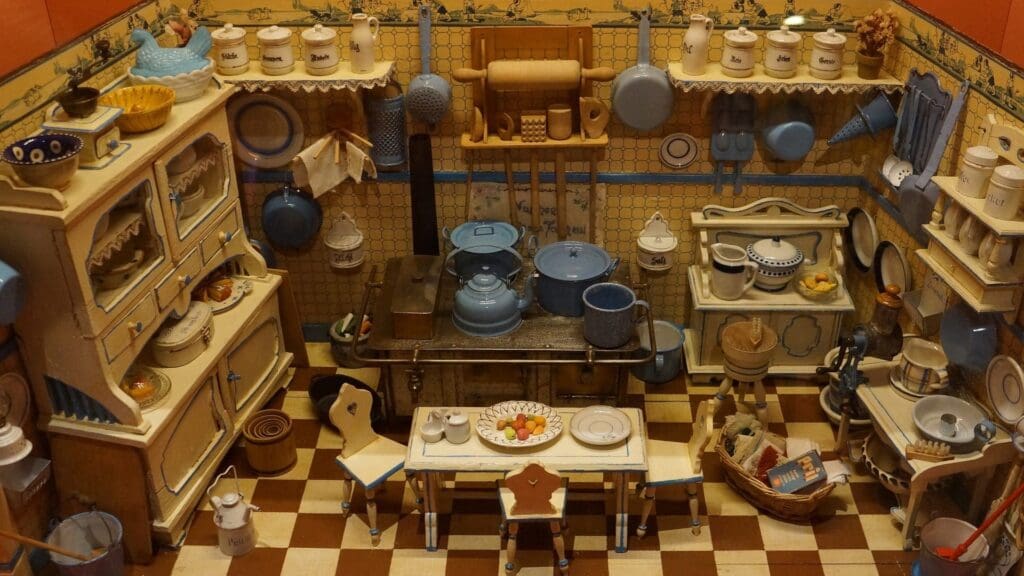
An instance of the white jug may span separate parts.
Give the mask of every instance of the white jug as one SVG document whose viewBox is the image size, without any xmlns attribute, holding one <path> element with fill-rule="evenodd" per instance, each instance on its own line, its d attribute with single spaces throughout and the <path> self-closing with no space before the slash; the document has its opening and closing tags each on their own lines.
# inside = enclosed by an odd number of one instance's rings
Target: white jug
<svg viewBox="0 0 1024 576">
<path fill-rule="evenodd" d="M 246 502 L 238 486 L 237 472 L 232 464 L 224 472 L 217 476 L 207 491 L 208 496 L 215 513 L 214 522 L 218 529 L 218 544 L 222 553 L 229 556 L 241 556 L 252 550 L 256 542 L 255 530 L 251 515 L 254 510 L 258 512 L 259 508 Z M 234 473 L 236 486 L 236 491 L 227 493 L 222 496 L 214 496 L 210 494 L 219 480 L 230 472 Z"/>
<path fill-rule="evenodd" d="M 349 46 L 352 71 L 358 73 L 365 73 L 373 70 L 375 63 L 375 45 L 379 30 L 379 22 L 377 18 L 360 13 L 351 15 L 351 20 L 353 28 L 351 33 Z"/>
<path fill-rule="evenodd" d="M 460 410 L 450 410 L 445 415 L 445 438 L 450 442 L 454 444 L 461 444 L 469 440 L 471 434 L 468 416 Z"/>
<path fill-rule="evenodd" d="M 682 68 L 686 74 L 698 76 L 704 74 L 708 58 L 708 48 L 710 35 L 714 27 L 713 20 L 702 15 L 696 14 L 690 16 L 690 25 L 684 36 L 683 41 Z"/>
<path fill-rule="evenodd" d="M 721 243 L 715 243 L 709 247 L 712 257 L 711 286 L 713 294 L 722 300 L 734 300 L 738 299 L 753 286 L 757 278 L 759 267 L 757 263 L 750 261 L 745 250 L 737 246 Z"/>
</svg>

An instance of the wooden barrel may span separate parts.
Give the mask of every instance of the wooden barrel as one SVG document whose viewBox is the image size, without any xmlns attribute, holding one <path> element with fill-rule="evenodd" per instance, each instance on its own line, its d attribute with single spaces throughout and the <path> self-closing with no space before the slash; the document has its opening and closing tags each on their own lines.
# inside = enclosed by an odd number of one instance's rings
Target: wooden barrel
<svg viewBox="0 0 1024 576">
<path fill-rule="evenodd" d="M 294 465 L 297 459 L 297 454 L 291 418 L 284 412 L 280 410 L 269 409 L 256 412 L 248 421 L 243 429 L 243 433 L 246 440 L 245 451 L 250 466 L 256 471 L 265 475 L 275 475 L 284 473 Z"/>
</svg>

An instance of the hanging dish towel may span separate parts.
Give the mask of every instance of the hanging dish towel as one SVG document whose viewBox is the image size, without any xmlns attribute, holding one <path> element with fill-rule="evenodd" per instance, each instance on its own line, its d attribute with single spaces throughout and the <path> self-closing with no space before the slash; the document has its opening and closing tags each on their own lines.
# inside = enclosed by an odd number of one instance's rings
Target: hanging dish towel
<svg viewBox="0 0 1024 576">
<path fill-rule="evenodd" d="M 332 132 L 300 152 L 291 162 L 291 167 L 295 184 L 302 187 L 308 187 L 315 199 L 336 186 L 348 178 L 349 174 L 348 170 L 349 162 L 343 152 L 339 162 L 335 162 L 334 148 L 336 136 Z"/>
<path fill-rule="evenodd" d="M 364 151 L 350 141 L 346 141 L 346 146 L 348 170 L 348 175 L 357 183 L 361 183 L 367 162 L 372 166 L 372 161 Z M 376 171 L 373 166 L 373 171 L 369 176 L 376 177 Z"/>
</svg>

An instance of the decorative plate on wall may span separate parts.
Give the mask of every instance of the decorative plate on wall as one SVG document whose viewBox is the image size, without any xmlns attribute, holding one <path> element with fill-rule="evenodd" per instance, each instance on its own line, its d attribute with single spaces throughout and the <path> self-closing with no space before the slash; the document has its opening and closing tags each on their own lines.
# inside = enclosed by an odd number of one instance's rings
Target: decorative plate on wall
<svg viewBox="0 0 1024 576">
<path fill-rule="evenodd" d="M 663 138 L 659 152 L 659 157 L 664 165 L 671 168 L 681 169 L 690 165 L 697 157 L 699 150 L 699 145 L 693 137 L 684 133 L 675 133 Z"/>
<path fill-rule="evenodd" d="M 884 291 L 886 286 L 894 284 L 900 288 L 901 292 L 905 294 L 911 286 L 911 273 L 909 265 L 901 249 L 893 243 L 887 240 L 883 240 L 878 245 L 874 253 L 872 264 L 875 273 L 876 285 L 879 291 Z"/>
<path fill-rule="evenodd" d="M 304 145 L 304 129 L 301 119 L 293 106 L 283 99 L 265 94 L 246 94 L 233 99 L 228 107 L 229 122 L 235 156 L 248 165 L 260 168 L 276 168 L 288 164 Z"/>
<path fill-rule="evenodd" d="M 849 225 L 845 232 L 846 242 L 855 266 L 862 271 L 868 271 L 872 265 L 875 253 L 879 243 L 879 238 L 876 226 L 872 216 L 860 208 L 853 208 L 847 213 Z"/>
</svg>

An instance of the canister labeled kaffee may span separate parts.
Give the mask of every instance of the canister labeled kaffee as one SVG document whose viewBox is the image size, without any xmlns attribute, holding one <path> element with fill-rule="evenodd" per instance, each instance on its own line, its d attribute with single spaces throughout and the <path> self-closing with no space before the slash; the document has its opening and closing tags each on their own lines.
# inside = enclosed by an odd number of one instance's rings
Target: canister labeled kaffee
<svg viewBox="0 0 1024 576">
<path fill-rule="evenodd" d="M 269 75 L 282 75 L 291 72 L 294 68 L 294 57 L 291 43 L 292 33 L 290 29 L 276 26 L 261 29 L 256 33 L 260 46 L 262 72 Z"/>
<path fill-rule="evenodd" d="M 754 50 L 757 40 L 757 35 L 743 27 L 728 31 L 723 34 L 725 45 L 723 49 L 721 62 L 722 72 L 730 77 L 746 77 L 753 74 L 754 66 Z"/>
<path fill-rule="evenodd" d="M 237 28 L 228 23 L 211 34 L 214 47 L 214 55 L 216 63 L 217 72 L 222 75 L 236 75 L 247 71 L 249 67 L 249 57 L 245 43 L 246 31 L 241 28 Z"/>
<path fill-rule="evenodd" d="M 328 75 L 336 71 L 339 65 L 339 50 L 337 42 L 337 34 L 333 29 L 325 27 L 319 23 L 310 28 L 303 31 L 301 35 L 303 41 L 305 69 L 310 75 Z"/>
<path fill-rule="evenodd" d="M 809 64 L 811 76 L 821 79 L 830 80 L 839 78 L 842 74 L 843 56 L 846 40 L 846 36 L 837 32 L 834 28 L 830 28 L 826 31 L 814 34 L 814 46 Z"/>
<path fill-rule="evenodd" d="M 764 70 L 767 75 L 778 78 L 787 78 L 795 76 L 800 57 L 801 34 L 789 30 L 788 26 L 783 25 L 779 30 L 768 32 L 766 36 L 766 43 L 764 61 Z"/>
<path fill-rule="evenodd" d="M 998 155 L 990 148 L 986 146 L 972 146 L 967 149 L 961 159 L 956 189 L 959 193 L 972 198 L 983 198 L 987 189 L 989 180 L 998 161 Z"/>
</svg>

